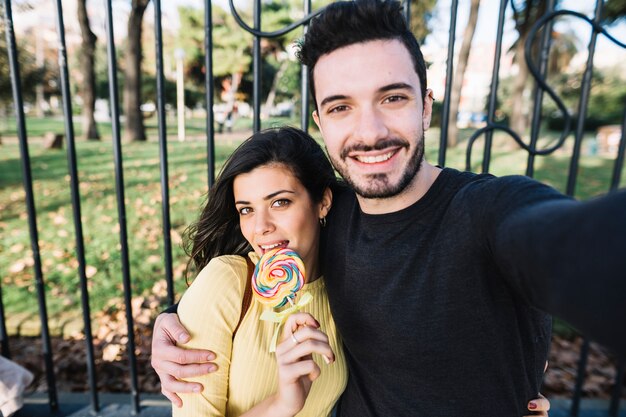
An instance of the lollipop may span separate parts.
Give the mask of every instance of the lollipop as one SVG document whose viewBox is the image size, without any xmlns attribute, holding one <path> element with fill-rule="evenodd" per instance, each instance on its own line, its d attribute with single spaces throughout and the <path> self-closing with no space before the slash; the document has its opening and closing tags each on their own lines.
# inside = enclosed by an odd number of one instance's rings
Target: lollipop
<svg viewBox="0 0 626 417">
<path fill-rule="evenodd" d="M 257 264 L 252 277 L 252 288 L 257 299 L 261 303 L 274 308 L 283 306 L 289 302 L 293 305 L 293 300 L 298 290 L 300 290 L 304 284 L 305 267 L 303 262 L 299 255 L 293 250 L 286 248 L 278 248 L 265 253 Z"/>
</svg>

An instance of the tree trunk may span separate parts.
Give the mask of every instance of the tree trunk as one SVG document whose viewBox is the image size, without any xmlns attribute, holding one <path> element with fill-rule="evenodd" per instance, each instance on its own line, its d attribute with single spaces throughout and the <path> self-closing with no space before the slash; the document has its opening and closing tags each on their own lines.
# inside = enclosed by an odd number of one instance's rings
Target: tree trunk
<svg viewBox="0 0 626 417">
<path fill-rule="evenodd" d="M 100 137 L 95 120 L 94 115 L 96 96 L 95 63 L 95 52 L 97 37 L 91 30 L 88 16 L 86 8 L 86 0 L 79 0 L 77 5 L 78 15 L 78 20 L 80 27 L 82 36 L 81 51 L 81 67 L 83 78 L 83 83 L 81 87 L 81 93 L 83 101 L 83 135 L 86 139 L 99 141 Z"/>
<path fill-rule="evenodd" d="M 126 125 L 124 136 L 125 140 L 138 141 L 144 141 L 147 139 L 141 111 L 141 71 L 142 49 L 141 43 L 142 37 L 142 22 L 144 13 L 150 0 L 132 0 L 132 6 L 128 21 L 127 47 L 124 71 L 125 75 L 124 86 L 124 110 L 126 121 Z"/>
<path fill-rule="evenodd" d="M 274 107 L 276 95 L 278 84 L 280 80 L 286 71 L 289 63 L 288 59 L 284 59 L 281 63 L 279 68 L 275 75 L 272 85 L 267 97 L 265 105 L 265 112 L 264 116 L 269 117 L 271 109 Z"/>
<path fill-rule="evenodd" d="M 512 98 L 510 122 L 510 128 L 521 136 L 524 137 L 527 125 L 527 116 L 524 112 L 525 102 L 524 95 L 529 75 L 529 71 L 524 56 L 524 50 L 527 34 L 523 34 L 517 42 L 515 50 L 515 56 L 517 57 L 518 73 L 515 78 L 512 93 Z"/>
<path fill-rule="evenodd" d="M 458 136 L 457 115 L 459 107 L 462 87 L 463 86 L 464 76 L 467 66 L 471 45 L 476 29 L 480 0 L 472 0 L 471 2 L 469 19 L 463 35 L 463 40 L 459 54 L 457 65 L 454 76 L 450 102 L 450 113 L 451 120 L 448 129 L 448 146 L 455 147 L 458 143 Z"/>
<path fill-rule="evenodd" d="M 519 35 L 515 45 L 514 56 L 519 69 L 513 85 L 511 111 L 509 127 L 523 138 L 525 135 L 528 123 L 528 115 L 525 114 L 526 102 L 524 95 L 527 87 L 529 75 L 529 70 L 525 58 L 525 45 L 530 30 L 536 21 L 546 12 L 547 2 L 539 0 L 526 0 L 525 6 L 522 11 L 514 13 L 514 18 L 516 21 L 516 29 Z M 536 56 L 538 44 L 534 43 L 531 55 Z"/>
</svg>

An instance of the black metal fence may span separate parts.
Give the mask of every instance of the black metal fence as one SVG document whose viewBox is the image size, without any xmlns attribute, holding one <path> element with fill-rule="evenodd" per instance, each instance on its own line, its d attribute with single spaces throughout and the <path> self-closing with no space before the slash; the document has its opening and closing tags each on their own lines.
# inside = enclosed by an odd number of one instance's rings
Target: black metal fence
<svg viewBox="0 0 626 417">
<path fill-rule="evenodd" d="M 530 141 L 525 143 L 519 132 L 496 122 L 499 75 L 507 0 L 501 0 L 496 31 L 496 44 L 486 124 L 470 137 L 466 153 L 469 170 L 473 146 L 484 137 L 482 171 L 489 172 L 494 131 L 505 131 L 528 155 L 526 174 L 533 177 L 536 156 L 549 154 L 561 148 L 573 132 L 573 144 L 566 192 L 572 196 L 575 189 L 593 73 L 593 65 L 597 36 L 604 36 L 623 49 L 626 45 L 611 36 L 600 23 L 603 1 L 597 0 L 593 18 L 568 10 L 555 10 L 555 0 L 548 0 L 546 13 L 534 25 L 526 42 L 525 59 L 536 84 L 533 101 Z M 11 0 L 3 0 L 5 29 L 21 161 L 31 246 L 47 379 L 49 407 L 53 410 L 58 408 L 58 397 L 54 372 L 46 305 L 46 296 L 39 247 L 38 231 L 25 120 Z M 61 0 L 55 0 L 58 35 L 58 61 L 65 122 L 65 133 L 75 233 L 76 258 L 78 262 L 91 407 L 94 412 L 100 409 L 96 375 L 85 260 L 78 176 L 63 17 Z M 130 397 L 134 413 L 138 413 L 140 408 L 131 301 L 131 281 L 124 195 L 123 162 L 121 146 L 116 54 L 113 31 L 112 0 L 105 1 L 108 69 L 112 123 L 113 151 L 125 306 L 128 330 Z M 550 33 L 553 21 L 560 16 L 570 16 L 587 23 L 592 30 L 588 45 L 588 57 L 582 82 L 580 102 L 575 120 L 554 90 L 546 82 L 547 66 L 551 42 Z M 170 304 L 174 301 L 171 233 L 168 179 L 168 158 L 166 140 L 161 0 L 153 0 L 155 18 L 157 107 L 162 199 L 162 214 L 165 272 Z M 253 35 L 253 131 L 259 130 L 261 125 L 261 39 L 281 36 L 301 26 L 306 30 L 307 22 L 321 10 L 311 13 L 311 0 L 304 0 L 304 18 L 280 30 L 269 32 L 261 31 L 261 0 L 254 0 L 253 28 L 245 23 L 230 0 L 231 12 L 240 26 Z M 206 131 L 208 160 L 208 185 L 213 184 L 215 168 L 214 123 L 213 107 L 212 10 L 211 0 L 205 0 Z M 546 148 L 538 148 L 543 98 L 546 92 L 556 104 L 564 119 L 564 127 L 557 142 Z M 456 115 L 450 115 L 451 88 L 453 77 L 458 0 L 451 0 L 446 85 L 441 117 L 443 126 L 447 126 Z M 621 128 L 621 137 L 615 158 L 609 193 L 618 187 L 622 173 L 626 148 L 624 117 Z M 581 356 L 576 389 L 573 395 L 571 415 L 578 415 L 579 405 L 589 343 L 585 342 Z M 306 130 L 309 124 L 309 96 L 307 69 L 302 67 L 301 114 L 301 127 Z M 617 416 L 624 371 L 623 365 L 617 371 L 615 388 L 609 411 L 610 416 Z M 0 341 L 3 355 L 10 355 L 3 304 L 0 293 Z M 438 164 L 445 167 L 448 141 L 447 129 L 441 128 Z M 539 58 L 533 57 L 532 44 L 541 33 Z M 405 2 L 405 13 L 410 17 L 410 3 Z"/>
</svg>

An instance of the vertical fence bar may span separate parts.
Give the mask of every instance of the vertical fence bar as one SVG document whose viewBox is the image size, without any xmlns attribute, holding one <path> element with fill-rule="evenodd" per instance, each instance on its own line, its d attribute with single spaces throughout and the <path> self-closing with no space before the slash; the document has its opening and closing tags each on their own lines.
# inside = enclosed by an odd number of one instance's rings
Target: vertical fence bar
<svg viewBox="0 0 626 417">
<path fill-rule="evenodd" d="M 579 103 L 577 125 L 573 152 L 570 165 L 566 191 L 568 195 L 573 196 L 575 193 L 582 141 L 584 136 L 584 128 L 590 92 L 593 69 L 593 63 L 598 32 L 594 26 L 588 48 L 588 57 L 581 87 L 581 97 Z M 596 4 L 594 20 L 595 23 L 600 23 L 603 4 L 603 0 L 597 0 Z"/>
<path fill-rule="evenodd" d="M 617 155 L 614 166 L 610 187 L 611 192 L 615 190 L 619 187 L 622 171 L 623 169 L 626 150 L 626 108 L 622 120 L 621 133 L 621 137 Z"/>
<path fill-rule="evenodd" d="M 446 84 L 444 96 L 440 136 L 439 156 L 438 163 L 441 167 L 445 166 L 448 135 L 448 126 L 450 122 L 450 107 L 451 93 L 453 85 L 454 57 L 455 42 L 458 6 L 458 0 L 452 0 L 451 9 L 450 25 L 449 30 L 449 35 L 446 76 Z M 456 115 L 453 115 L 454 119 L 454 123 L 456 123 Z"/>
<path fill-rule="evenodd" d="M 531 130 L 530 141 L 529 145 L 532 150 L 536 150 L 542 117 L 541 114 L 544 90 L 536 84 L 534 95 L 534 103 Z M 539 70 L 544 80 L 547 75 L 548 64 L 551 41 L 551 34 L 554 20 L 550 20 L 544 27 L 541 41 L 540 62 Z M 534 170 L 535 154 L 529 152 L 527 163 L 526 175 L 530 177 L 534 177 Z M 548 0 L 546 9 L 546 13 L 550 13 L 554 10 L 555 0 Z"/>
<path fill-rule="evenodd" d="M 616 372 L 615 383 L 612 394 L 610 403 L 609 412 L 610 417 L 618 417 L 619 411 L 619 406 L 622 390 L 624 379 L 625 365 L 624 361 L 620 361 L 617 366 Z"/>
<path fill-rule="evenodd" d="M 72 117 L 72 108 L 69 84 L 69 78 L 62 5 L 60 0 L 56 0 L 57 27 L 59 44 L 58 45 L 58 56 L 65 125 L 68 167 L 70 175 L 70 186 L 75 234 L 76 253 L 81 295 L 81 302 L 87 354 L 87 363 L 88 379 L 90 390 L 91 407 L 94 412 L 99 411 L 99 404 L 95 363 L 95 357 L 90 312 L 87 278 L 85 270 L 86 266 L 84 242 L 81 215 L 81 210 L 75 142 L 75 138 Z"/>
<path fill-rule="evenodd" d="M 408 25 L 410 29 L 411 17 L 411 0 L 405 0 L 404 3 L 404 12 L 407 24 L 409 24 Z"/>
<path fill-rule="evenodd" d="M 106 0 L 106 22 L 109 87 L 111 107 L 113 150 L 115 166 L 115 176 L 120 234 L 124 296 L 128 334 L 128 344 L 127 349 L 129 358 L 131 390 L 131 404 L 133 414 L 139 414 L 139 397 L 137 385 L 137 369 L 135 352 L 134 329 L 132 314 L 129 255 L 124 192 L 124 186 L 119 117 L 119 109 L 116 56 L 116 50 L 114 42 L 112 7 L 112 0 Z"/>
<path fill-rule="evenodd" d="M 309 120 L 309 103 L 310 99 L 309 86 L 309 81 L 308 68 L 306 65 L 302 65 L 301 68 L 301 129 L 308 132 Z M 304 15 L 306 16 L 311 13 L 311 0 L 304 0 Z M 308 24 L 303 24 L 303 36 L 307 34 L 308 28 Z"/>
<path fill-rule="evenodd" d="M 205 84 L 207 113 L 206 118 L 207 146 L 208 182 L 209 189 L 211 188 L 215 179 L 215 148 L 214 115 L 213 111 L 214 95 L 213 59 L 212 54 L 213 49 L 212 26 L 212 11 L 211 0 L 205 0 Z"/>
<path fill-rule="evenodd" d="M 570 413 L 572 417 L 577 417 L 579 414 L 581 395 L 585 377 L 588 356 L 590 344 L 589 340 L 585 339 L 581 348 L 580 360 L 579 361 L 573 398 L 572 399 L 572 403 Z"/>
<path fill-rule="evenodd" d="M 253 47 L 253 125 L 253 132 L 258 132 L 261 127 L 260 117 L 261 99 L 261 85 L 262 79 L 261 75 L 262 71 L 261 60 L 261 38 L 254 34 Z M 254 29 L 259 30 L 261 29 L 261 0 L 254 0 L 254 4 L 253 19 Z"/>
<path fill-rule="evenodd" d="M 10 349 L 9 344 L 5 318 L 4 308 L 2 296 L 2 280 L 0 280 L 0 354 L 6 358 L 11 359 Z"/>
<path fill-rule="evenodd" d="M 165 101 L 164 98 L 165 92 L 165 88 L 163 64 L 163 46 L 161 16 L 161 0 L 154 0 L 156 69 L 158 130 L 160 157 L 161 190 L 162 194 L 162 220 L 164 249 L 165 271 L 165 275 L 167 284 L 168 304 L 173 306 L 174 302 L 174 293 L 172 259 L 171 228 L 170 215 L 169 183 L 166 127 Z"/>
<path fill-rule="evenodd" d="M 489 101 L 488 120 L 488 124 L 494 124 L 495 114 L 497 104 L 497 93 L 499 77 L 499 71 L 502 48 L 503 31 L 506 5 L 507 5 L 507 0 L 501 0 L 500 5 L 497 29 L 496 47 L 494 59 L 494 64 L 492 74 L 492 81 Z M 488 130 L 485 134 L 485 142 L 483 155 L 482 170 L 484 172 L 489 172 L 491 152 L 493 137 L 493 130 Z"/>
<path fill-rule="evenodd" d="M 14 31 L 11 4 L 11 0 L 4 0 L 5 24 L 5 29 L 10 70 L 10 74 L 16 118 L 17 128 L 22 165 L 22 173 L 29 227 L 31 247 L 34 264 L 35 285 L 36 285 L 42 336 L 43 356 L 46 372 L 46 377 L 48 388 L 48 396 L 50 408 L 55 412 L 58 408 L 58 402 L 55 377 L 53 369 L 53 360 L 48 322 L 48 318 L 45 295 L 45 288 L 39 246 L 39 241 L 33 187 L 33 182 L 30 161 L 21 89 L 18 55 Z"/>
</svg>

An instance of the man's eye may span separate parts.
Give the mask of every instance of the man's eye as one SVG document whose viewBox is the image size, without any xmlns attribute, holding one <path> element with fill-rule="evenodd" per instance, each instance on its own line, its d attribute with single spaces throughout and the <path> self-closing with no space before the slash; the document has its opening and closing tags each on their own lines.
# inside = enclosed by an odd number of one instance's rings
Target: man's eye
<svg viewBox="0 0 626 417">
<path fill-rule="evenodd" d="M 327 111 L 329 112 L 327 113 L 337 113 L 345 111 L 348 109 L 348 106 L 344 105 L 339 105 L 337 106 L 333 107 Z"/>
<path fill-rule="evenodd" d="M 278 199 L 272 203 L 272 207 L 284 207 L 289 205 L 290 204 L 290 200 L 286 199 Z"/>
<path fill-rule="evenodd" d="M 243 207 L 238 210 L 238 211 L 240 215 L 246 215 L 252 212 L 252 209 L 249 207 Z"/>
<path fill-rule="evenodd" d="M 393 95 L 386 98 L 385 98 L 384 102 L 391 103 L 397 102 L 405 100 L 405 97 L 400 95 Z"/>
</svg>

